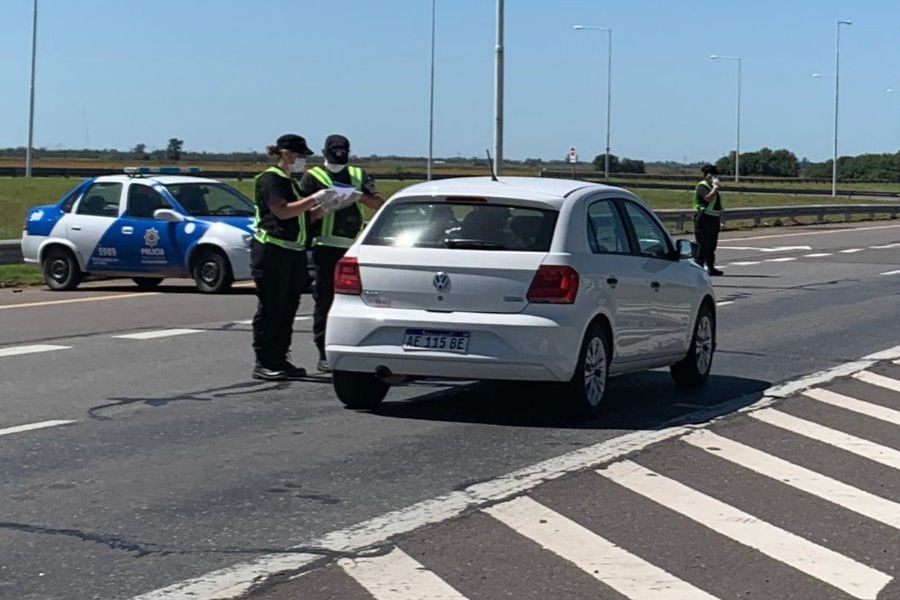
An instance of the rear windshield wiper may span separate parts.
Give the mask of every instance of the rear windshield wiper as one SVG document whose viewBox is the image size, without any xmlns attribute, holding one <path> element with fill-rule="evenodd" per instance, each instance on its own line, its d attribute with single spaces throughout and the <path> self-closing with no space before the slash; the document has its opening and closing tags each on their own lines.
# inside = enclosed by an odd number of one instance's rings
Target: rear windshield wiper
<svg viewBox="0 0 900 600">
<path fill-rule="evenodd" d="M 485 240 L 469 239 L 446 239 L 445 242 L 448 248 L 459 249 L 499 250 L 506 250 L 507 248 L 504 244 Z"/>
</svg>

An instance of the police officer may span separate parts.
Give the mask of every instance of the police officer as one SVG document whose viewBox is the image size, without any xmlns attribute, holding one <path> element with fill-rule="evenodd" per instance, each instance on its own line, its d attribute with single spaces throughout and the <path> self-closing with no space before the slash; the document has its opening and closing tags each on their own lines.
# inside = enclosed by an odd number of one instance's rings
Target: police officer
<svg viewBox="0 0 900 600">
<path fill-rule="evenodd" d="M 306 376 L 306 370 L 291 364 L 288 359 L 295 315 L 300 301 L 300 294 L 307 279 L 307 213 L 320 203 L 328 200 L 330 192 L 326 191 L 304 197 L 292 175 L 304 171 L 306 157 L 312 154 L 302 136 L 290 134 L 280 136 L 275 145 L 267 146 L 268 155 L 279 158 L 277 163 L 255 177 L 255 231 L 251 244 L 251 266 L 258 299 L 258 306 L 253 321 L 253 348 L 257 360 L 252 375 L 254 379 L 269 380 L 299 379 Z"/>
<path fill-rule="evenodd" d="M 715 267 L 715 254 L 721 225 L 722 203 L 719 189 L 718 170 L 715 165 L 707 164 L 702 167 L 703 179 L 696 185 L 693 204 L 695 236 L 699 249 L 696 261 L 707 269 L 711 276 L 720 276 L 724 273 Z"/>
<path fill-rule="evenodd" d="M 377 210 L 385 202 L 378 193 L 374 180 L 360 168 L 349 164 L 350 141 L 342 135 L 331 135 L 326 138 L 323 151 L 325 167 L 315 167 L 306 172 L 300 182 L 300 189 L 303 194 L 309 195 L 338 186 L 350 186 L 359 191 L 347 205 L 323 202 L 309 228 L 312 258 L 315 270 L 313 293 L 315 304 L 313 319 L 313 337 L 319 353 L 318 370 L 325 373 L 330 370 L 325 353 L 325 333 L 327 317 L 334 298 L 334 271 L 336 264 L 362 231 L 366 222 L 366 209 Z"/>
</svg>

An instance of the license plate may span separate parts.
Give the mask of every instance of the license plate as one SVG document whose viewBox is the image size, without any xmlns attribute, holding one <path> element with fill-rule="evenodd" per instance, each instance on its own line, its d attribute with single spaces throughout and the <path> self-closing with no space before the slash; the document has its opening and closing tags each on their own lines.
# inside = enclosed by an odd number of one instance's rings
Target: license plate
<svg viewBox="0 0 900 600">
<path fill-rule="evenodd" d="M 427 350 L 449 352 L 464 354 L 468 353 L 469 332 L 414 329 L 407 329 L 404 338 L 403 348 L 408 349 Z"/>
</svg>

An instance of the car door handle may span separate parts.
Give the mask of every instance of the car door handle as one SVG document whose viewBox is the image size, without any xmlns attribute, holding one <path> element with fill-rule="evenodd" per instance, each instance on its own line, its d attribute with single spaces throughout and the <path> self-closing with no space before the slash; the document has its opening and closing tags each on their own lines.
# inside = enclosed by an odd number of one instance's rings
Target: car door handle
<svg viewBox="0 0 900 600">
<path fill-rule="evenodd" d="M 81 231 L 82 227 L 78 225 L 73 225 L 69 228 L 74 231 Z"/>
<path fill-rule="evenodd" d="M 651 285 L 651 288 L 655 290 L 659 290 L 661 286 L 659 282 L 655 281 L 652 281 L 650 285 Z"/>
<path fill-rule="evenodd" d="M 134 230 L 132 226 L 124 226 L 120 229 L 122 233 L 128 235 L 132 234 Z"/>
<path fill-rule="evenodd" d="M 613 276 L 609 276 L 606 280 L 606 282 L 609 286 L 614 287 L 619 283 L 617 282 L 619 282 L 617 278 Z"/>
</svg>

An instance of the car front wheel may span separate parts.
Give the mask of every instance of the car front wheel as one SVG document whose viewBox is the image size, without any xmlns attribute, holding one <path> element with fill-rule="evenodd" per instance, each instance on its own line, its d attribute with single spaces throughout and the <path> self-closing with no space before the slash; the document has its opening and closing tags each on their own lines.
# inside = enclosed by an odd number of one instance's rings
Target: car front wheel
<svg viewBox="0 0 900 600">
<path fill-rule="evenodd" d="M 689 349 L 685 358 L 670 367 L 672 377 L 677 384 L 690 387 L 700 386 L 706 382 L 710 373 L 715 349 L 715 320 L 712 312 L 709 307 L 704 305 L 700 310 L 697 317 Z"/>
<path fill-rule="evenodd" d="M 385 397 L 389 389 L 389 385 L 381 380 L 371 373 L 366 373 L 339 371 L 332 372 L 334 390 L 339 400 L 347 407 L 353 409 L 372 409 L 378 406 Z"/>
<path fill-rule="evenodd" d="M 572 415 L 580 419 L 589 419 L 597 416 L 602 408 L 607 385 L 611 343 L 605 330 L 599 325 L 595 323 L 589 327 L 582 344 L 576 369 L 571 380 L 562 386 Z"/>
<path fill-rule="evenodd" d="M 233 278 L 228 260 L 220 251 L 212 249 L 203 250 L 194 262 L 192 275 L 199 290 L 205 293 L 221 293 L 227 291 L 233 282 Z"/>
<path fill-rule="evenodd" d="M 76 288 L 81 281 L 82 274 L 74 255 L 68 249 L 57 247 L 48 250 L 42 262 L 43 277 L 46 284 L 50 289 L 57 291 L 71 290 Z"/>
</svg>

